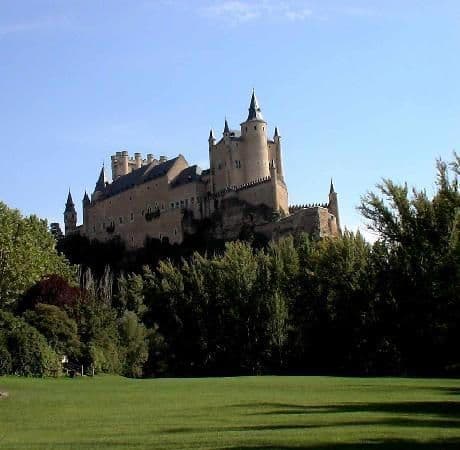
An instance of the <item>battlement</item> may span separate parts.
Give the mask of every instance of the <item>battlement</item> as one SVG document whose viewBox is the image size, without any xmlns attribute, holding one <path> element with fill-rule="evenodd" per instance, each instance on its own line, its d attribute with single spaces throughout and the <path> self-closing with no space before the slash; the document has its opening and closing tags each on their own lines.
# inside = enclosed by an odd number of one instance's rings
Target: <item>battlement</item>
<svg viewBox="0 0 460 450">
<path fill-rule="evenodd" d="M 145 159 L 143 159 L 141 153 L 136 152 L 133 156 L 129 156 L 128 151 L 120 151 L 111 156 L 112 175 L 112 179 L 114 180 L 119 177 L 127 174 L 146 165 L 152 164 L 156 165 L 167 161 L 168 159 L 166 156 L 162 155 L 157 160 L 152 153 L 147 154 Z"/>
<path fill-rule="evenodd" d="M 319 207 L 328 209 L 328 203 L 309 203 L 311 204 L 297 205 L 290 205 L 289 208 L 289 213 L 293 213 L 302 209 L 316 208 Z"/>
</svg>

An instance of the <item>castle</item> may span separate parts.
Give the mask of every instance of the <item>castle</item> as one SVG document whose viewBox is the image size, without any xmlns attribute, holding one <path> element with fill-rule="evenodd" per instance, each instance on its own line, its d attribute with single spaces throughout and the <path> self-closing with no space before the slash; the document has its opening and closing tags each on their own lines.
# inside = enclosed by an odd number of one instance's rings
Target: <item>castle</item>
<svg viewBox="0 0 460 450">
<path fill-rule="evenodd" d="M 83 200 L 83 224 L 78 227 L 75 207 L 69 190 L 64 216 L 65 235 L 77 233 L 103 242 L 118 235 L 130 249 L 143 247 L 146 238 L 154 238 L 180 244 L 188 234 L 192 236 L 205 223 L 210 236 L 219 239 L 234 239 L 240 237 L 243 229 L 263 235 L 269 239 L 298 232 L 306 232 L 320 237 L 337 235 L 340 231 L 339 213 L 337 195 L 331 182 L 328 203 L 288 207 L 288 192 L 283 173 L 281 138 L 276 127 L 272 139 L 267 139 L 267 123 L 263 118 L 256 95 L 253 91 L 247 119 L 240 126 L 240 130 L 231 130 L 226 119 L 222 137 L 218 141 L 211 129 L 208 140 L 210 169 L 203 170 L 196 165 L 189 166 L 183 155 L 171 159 L 161 156 L 157 159 L 149 153 L 144 160 L 139 152 L 130 157 L 126 150 L 111 156 L 112 182 L 107 181 L 103 166 L 91 197 L 85 192 Z"/>
</svg>

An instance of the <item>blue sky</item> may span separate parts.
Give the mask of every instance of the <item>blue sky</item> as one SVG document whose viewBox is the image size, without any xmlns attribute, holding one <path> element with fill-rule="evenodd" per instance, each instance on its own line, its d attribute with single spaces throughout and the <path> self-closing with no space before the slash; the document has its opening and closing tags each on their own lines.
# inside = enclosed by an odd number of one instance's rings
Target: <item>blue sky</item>
<svg viewBox="0 0 460 450">
<path fill-rule="evenodd" d="M 34 213 L 51 221 L 61 221 L 68 187 L 79 207 L 85 189 L 92 192 L 103 160 L 109 168 L 111 153 L 122 150 L 172 156 L 182 153 L 189 162 L 207 166 L 207 139 L 210 126 L 220 135 L 225 115 L 234 129 L 245 119 L 251 91 L 254 86 L 270 129 L 278 126 L 283 139 L 284 163 L 291 204 L 326 201 L 331 175 L 339 195 L 342 223 L 352 229 L 364 225 L 356 209 L 361 196 L 384 176 L 425 189 L 431 194 L 434 189 L 434 166 L 436 157 L 450 158 L 454 149 L 460 150 L 460 1 L 401 1 L 205 0 L 75 1 L 0 0 L 0 120 L 1 154 L 0 199 L 27 214 Z"/>
</svg>

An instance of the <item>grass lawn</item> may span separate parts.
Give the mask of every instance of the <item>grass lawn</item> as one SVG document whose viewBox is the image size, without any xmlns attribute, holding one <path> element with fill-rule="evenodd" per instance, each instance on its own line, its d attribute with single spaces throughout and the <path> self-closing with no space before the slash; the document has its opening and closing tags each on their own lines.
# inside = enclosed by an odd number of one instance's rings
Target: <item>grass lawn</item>
<svg viewBox="0 0 460 450">
<path fill-rule="evenodd" d="M 0 448 L 5 449 L 203 449 L 288 449 L 393 450 L 460 449 L 460 380 L 381 378 L 289 377 L 263 377 L 131 380 L 118 377 L 103 376 L 92 378 L 64 379 L 32 379 L 0 377 L 0 391 L 8 391 L 9 397 L 0 400 Z"/>
</svg>

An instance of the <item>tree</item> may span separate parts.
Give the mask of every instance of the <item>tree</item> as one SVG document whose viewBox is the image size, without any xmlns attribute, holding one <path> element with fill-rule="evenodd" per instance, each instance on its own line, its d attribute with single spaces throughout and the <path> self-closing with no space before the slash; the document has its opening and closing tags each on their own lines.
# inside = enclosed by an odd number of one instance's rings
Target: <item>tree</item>
<svg viewBox="0 0 460 450">
<path fill-rule="evenodd" d="M 77 331 L 77 325 L 75 321 L 69 317 L 65 311 L 54 305 L 38 304 L 34 310 L 27 310 L 23 317 L 26 321 L 40 332 L 46 339 L 51 348 L 59 355 L 67 355 L 70 359 L 75 361 L 80 355 L 81 345 Z"/>
<path fill-rule="evenodd" d="M 16 317 L 9 313 L 0 310 L 0 353 L 7 357 L 5 362 L 0 365 L 3 372 L 7 371 L 13 374 L 27 376 L 55 376 L 59 374 L 60 370 L 60 365 L 59 358 L 47 343 L 45 338 L 33 327 L 20 318 Z"/>
<path fill-rule="evenodd" d="M 143 364 L 147 361 L 149 353 L 148 350 L 148 334 L 146 328 L 139 320 L 136 314 L 131 311 L 127 311 L 120 320 L 120 334 L 122 345 L 124 350 L 123 375 L 130 377 L 141 377 L 143 374 Z"/>
<path fill-rule="evenodd" d="M 24 217 L 16 210 L 8 208 L 4 203 L 0 202 L 0 306 L 6 306 L 17 300 L 22 293 L 46 274 L 59 274 L 70 280 L 74 272 L 65 259 L 56 252 L 55 246 L 56 242 L 53 236 L 49 231 L 45 220 L 40 220 L 36 216 Z"/>
<path fill-rule="evenodd" d="M 403 365 L 412 372 L 438 371 L 460 362 L 458 343 L 460 335 L 457 331 L 460 317 L 460 278 L 459 274 L 460 198 L 458 179 L 460 162 L 458 155 L 454 155 L 454 161 L 449 165 L 442 161 L 437 161 L 437 191 L 431 199 L 425 192 L 414 189 L 410 191 L 406 185 L 399 185 L 385 178 L 378 186 L 379 194 L 370 192 L 362 199 L 360 210 L 369 223 L 369 228 L 378 233 L 381 241 L 387 250 L 385 257 L 387 262 L 381 265 L 388 271 L 384 277 L 386 285 L 382 286 L 383 292 L 391 292 L 396 303 L 392 320 L 397 329 L 399 346 Z"/>
<path fill-rule="evenodd" d="M 80 288 L 72 285 L 64 277 L 53 274 L 44 277 L 27 290 L 17 303 L 16 310 L 20 312 L 35 308 L 39 304 L 44 304 L 53 305 L 68 311 L 72 310 L 75 306 L 78 300 L 83 294 Z"/>
</svg>

